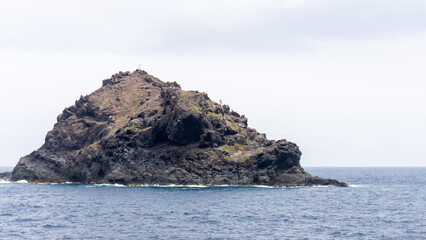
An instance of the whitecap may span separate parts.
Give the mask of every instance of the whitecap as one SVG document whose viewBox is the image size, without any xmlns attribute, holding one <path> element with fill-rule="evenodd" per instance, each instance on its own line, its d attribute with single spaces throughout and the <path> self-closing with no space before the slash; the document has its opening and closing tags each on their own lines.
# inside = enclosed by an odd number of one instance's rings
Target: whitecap
<svg viewBox="0 0 426 240">
<path fill-rule="evenodd" d="M 349 187 L 358 188 L 364 188 L 368 187 L 368 185 L 358 184 L 350 184 Z"/>
<path fill-rule="evenodd" d="M 197 188 L 204 188 L 209 186 L 203 185 L 181 185 L 178 187 L 182 187 Z"/>
</svg>

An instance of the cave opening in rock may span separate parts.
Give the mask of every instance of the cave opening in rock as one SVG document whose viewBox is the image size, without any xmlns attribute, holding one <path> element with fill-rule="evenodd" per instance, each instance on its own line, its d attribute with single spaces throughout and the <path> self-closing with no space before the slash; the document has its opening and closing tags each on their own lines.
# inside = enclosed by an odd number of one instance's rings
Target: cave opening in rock
<svg viewBox="0 0 426 240">
<path fill-rule="evenodd" d="M 191 115 L 186 118 L 182 120 L 182 127 L 181 138 L 179 142 L 179 143 L 183 144 L 187 144 L 199 141 L 201 136 L 203 132 L 201 128 L 201 125 L 200 120 Z"/>
</svg>

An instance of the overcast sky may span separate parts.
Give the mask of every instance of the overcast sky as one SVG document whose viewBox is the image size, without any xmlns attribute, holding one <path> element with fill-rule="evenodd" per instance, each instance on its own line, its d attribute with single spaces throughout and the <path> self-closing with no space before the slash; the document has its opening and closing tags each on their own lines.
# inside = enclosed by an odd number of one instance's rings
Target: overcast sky
<svg viewBox="0 0 426 240">
<path fill-rule="evenodd" d="M 149 73 L 165 81 L 177 81 L 186 90 L 198 90 L 206 92 L 215 101 L 221 100 L 249 118 L 249 125 L 273 139 L 283 138 L 296 142 L 302 151 L 302 166 L 426 166 L 426 1 L 329 0 L 182 1 L 109 1 L 105 0 L 41 1 L 0 0 L 0 150 L 0 166 L 14 166 L 19 158 L 42 146 L 47 131 L 51 130 L 58 114 L 82 95 L 89 94 L 101 86 L 102 80 L 119 71 L 134 70 L 139 65 Z"/>
</svg>

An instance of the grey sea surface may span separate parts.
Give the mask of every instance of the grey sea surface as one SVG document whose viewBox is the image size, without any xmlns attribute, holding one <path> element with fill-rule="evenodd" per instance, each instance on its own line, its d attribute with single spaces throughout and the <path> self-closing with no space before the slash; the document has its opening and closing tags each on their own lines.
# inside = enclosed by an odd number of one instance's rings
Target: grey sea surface
<svg viewBox="0 0 426 240">
<path fill-rule="evenodd" d="M 282 188 L 225 186 L 221 187 L 129 187 L 105 185 L 59 184 L 55 185 L 0 182 L 0 239 L 426 239 L 426 168 L 305 168 L 313 175 L 338 179 L 352 185 L 348 188 L 334 187 L 304 187 Z"/>
</svg>

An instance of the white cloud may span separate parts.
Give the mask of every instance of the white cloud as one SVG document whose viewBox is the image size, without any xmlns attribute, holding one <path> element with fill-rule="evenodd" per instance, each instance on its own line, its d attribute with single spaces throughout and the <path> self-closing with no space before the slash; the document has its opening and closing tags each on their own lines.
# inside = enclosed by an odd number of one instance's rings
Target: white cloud
<svg viewBox="0 0 426 240">
<path fill-rule="evenodd" d="M 9 1 L 0 8 L 1 36 L 0 41 L 1 47 L 45 51 L 110 51 L 121 53 L 151 54 L 155 53 L 168 54 L 223 54 L 228 53 L 249 54 L 267 52 L 290 52 L 313 49 L 312 40 L 319 39 L 327 41 L 335 38 L 346 39 L 358 39 L 381 37 L 385 36 L 390 38 L 413 33 L 425 33 L 426 5 L 423 1 L 250 1 L 213 1 L 209 2 L 187 1 L 90 1 L 59 2 L 55 1 L 32 1 L 16 2 Z"/>
</svg>

